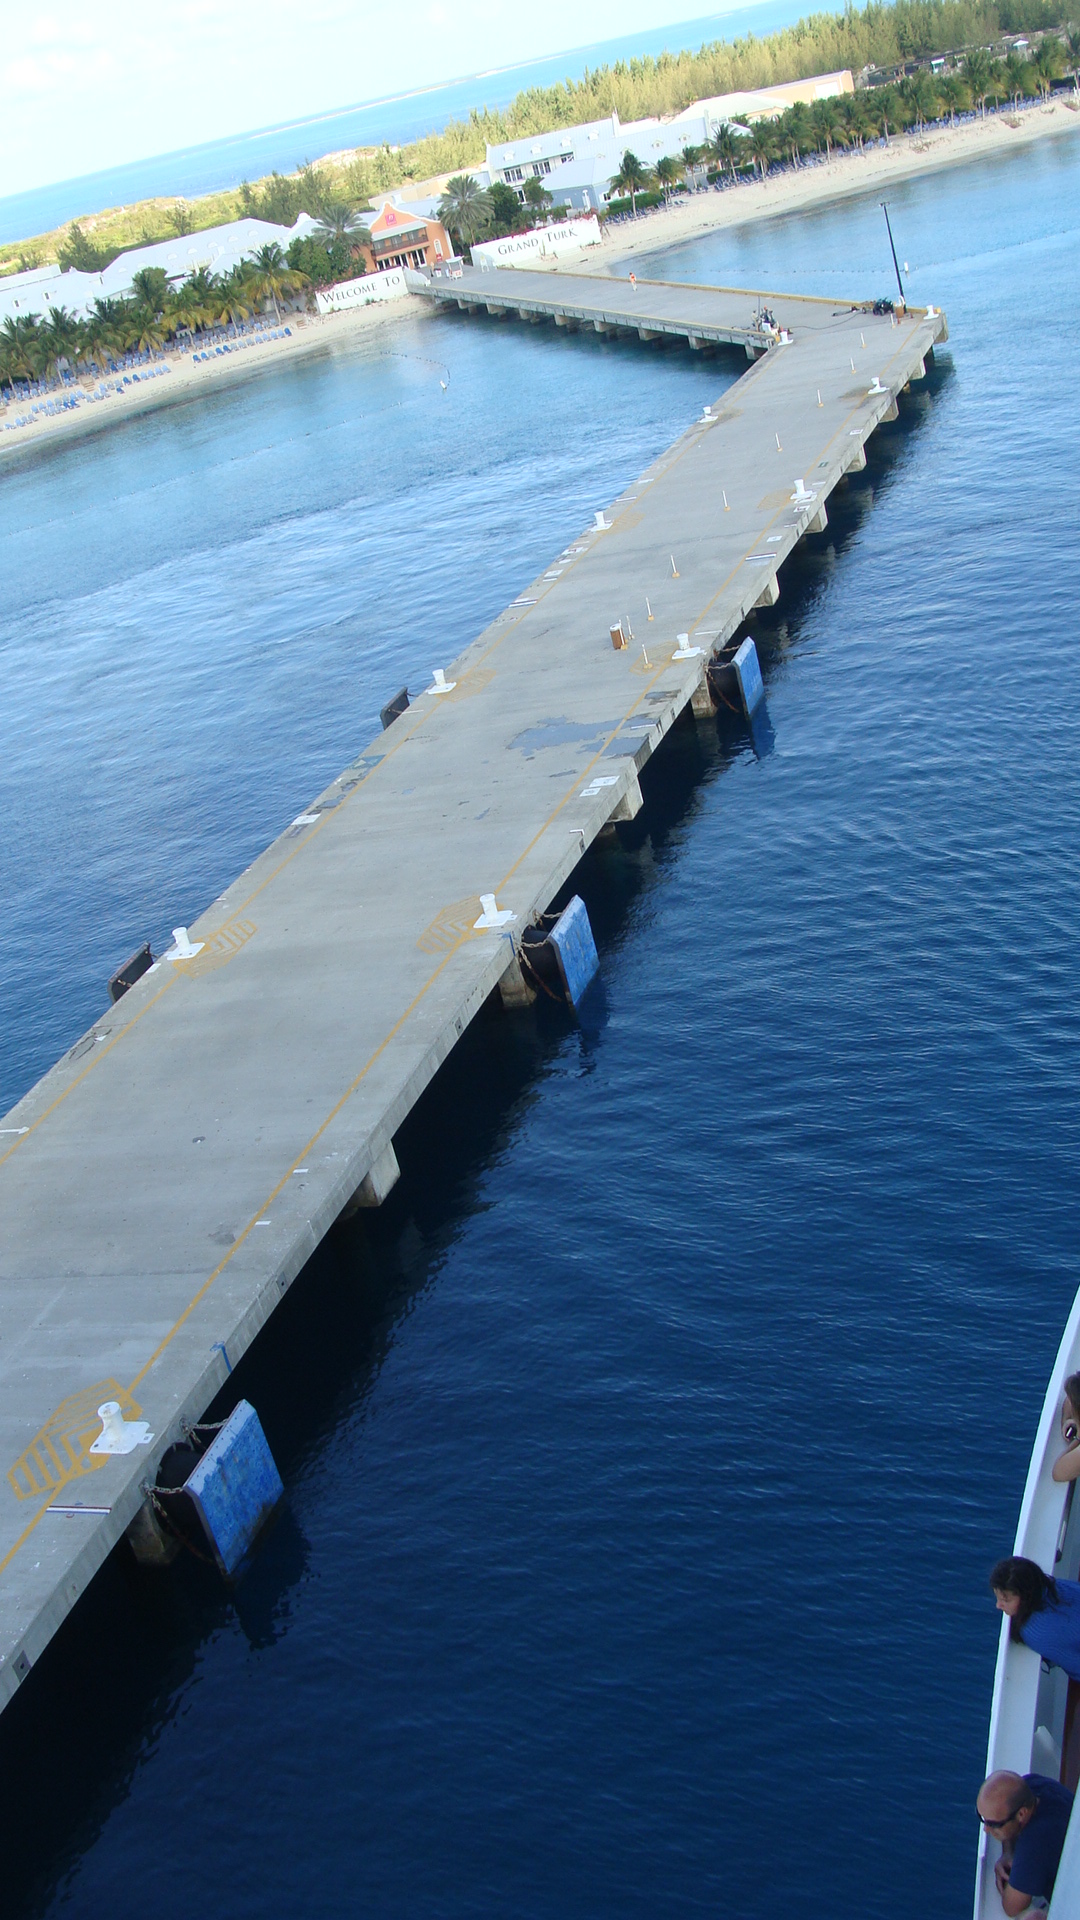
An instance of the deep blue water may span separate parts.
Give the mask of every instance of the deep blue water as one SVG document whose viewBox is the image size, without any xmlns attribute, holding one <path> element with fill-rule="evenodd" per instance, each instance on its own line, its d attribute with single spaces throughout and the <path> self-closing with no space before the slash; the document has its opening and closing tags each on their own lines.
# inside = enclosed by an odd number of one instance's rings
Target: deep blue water
<svg viewBox="0 0 1080 1920">
<path fill-rule="evenodd" d="M 754 3 L 665 27 L 649 29 L 509 67 L 477 72 L 444 84 L 311 115 L 280 125 L 235 134 L 198 146 L 143 158 L 73 179 L 50 183 L 0 199 L 0 243 L 47 232 L 77 217 L 154 197 L 175 195 L 188 198 L 236 187 L 244 179 L 254 180 L 275 170 L 291 173 L 304 161 L 360 145 L 404 144 L 443 128 L 451 118 L 467 119 L 473 107 L 503 108 L 524 88 L 556 86 L 597 66 L 754 33 L 760 37 L 797 21 L 807 13 L 806 0 L 758 0 Z M 840 5 L 823 0 L 816 12 L 841 11 Z"/>
<path fill-rule="evenodd" d="M 646 808 L 618 849 L 591 855 L 578 875 L 600 937 L 604 995 L 581 1027 L 550 1009 L 480 1020 L 399 1142 L 405 1176 L 381 1215 L 333 1234 L 234 1380 L 261 1410 L 288 1484 L 288 1511 L 232 1600 L 196 1564 L 138 1578 L 118 1555 L 0 1724 L 7 1896 L 12 1915 L 265 1916 L 735 1916 L 774 1920 L 824 1908 L 870 1920 L 967 1909 L 996 1630 L 985 1570 L 1010 1542 L 1037 1411 L 1076 1280 L 1080 703 L 1076 389 L 1080 141 L 1072 138 L 895 191 L 891 207 L 915 294 L 946 306 L 953 338 L 923 393 L 874 441 L 867 473 L 830 502 L 831 525 L 755 628 L 767 672 L 768 723 L 754 743 L 735 719 L 679 730 L 645 775 Z M 138 939 L 191 917 L 369 735 L 388 692 L 466 639 L 730 377 L 689 357 L 444 317 L 386 337 L 5 470 L 0 498 L 0 799 L 6 821 L 1 1096 L 8 1101 L 102 1008 L 104 976 Z M 888 284 L 874 198 L 697 242 L 653 262 L 671 275 L 823 290 Z"/>
</svg>

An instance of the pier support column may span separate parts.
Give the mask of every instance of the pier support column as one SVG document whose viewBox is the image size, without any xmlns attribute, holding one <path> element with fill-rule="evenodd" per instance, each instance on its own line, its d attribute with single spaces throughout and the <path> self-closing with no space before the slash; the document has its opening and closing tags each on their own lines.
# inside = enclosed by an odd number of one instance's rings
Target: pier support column
<svg viewBox="0 0 1080 1920">
<path fill-rule="evenodd" d="M 145 1499 L 126 1531 L 126 1536 L 136 1559 L 142 1565 L 161 1567 L 171 1564 L 179 1552 L 181 1543 L 177 1537 L 165 1531 L 149 1499 Z"/>
<path fill-rule="evenodd" d="M 770 578 L 753 604 L 755 608 L 765 608 L 774 606 L 779 601 L 780 593 L 777 577 L 774 573 Z"/>
<path fill-rule="evenodd" d="M 503 306 L 490 303 L 487 303 L 487 311 L 490 316 L 504 319 L 508 317 L 508 310 Z"/>
<path fill-rule="evenodd" d="M 898 418 L 899 412 L 898 405 L 895 397 L 891 397 L 887 407 L 880 417 L 881 421 L 888 422 L 894 421 Z"/>
<path fill-rule="evenodd" d="M 381 1206 L 399 1179 L 400 1170 L 392 1142 L 388 1143 L 341 1212 L 340 1219 L 348 1219 L 361 1209 L 369 1209 Z"/>
<path fill-rule="evenodd" d="M 687 334 L 687 344 L 691 351 L 698 352 L 703 351 L 705 344 L 702 339 L 692 334 Z"/>
<path fill-rule="evenodd" d="M 853 451 L 844 472 L 855 472 L 864 470 L 867 463 L 864 445 L 860 445 Z"/>
<path fill-rule="evenodd" d="M 646 343 L 652 343 L 661 337 L 658 331 L 644 327 L 638 327 L 638 336 L 641 342 Z"/>
<path fill-rule="evenodd" d="M 537 999 L 537 992 L 526 979 L 517 953 L 513 951 L 511 960 L 499 981 L 499 992 L 503 1006 L 509 1009 L 515 1009 L 529 1006 Z"/>
<path fill-rule="evenodd" d="M 806 531 L 815 534 L 823 533 L 828 527 L 828 519 L 825 502 L 822 500 L 816 512 L 807 523 Z"/>
<path fill-rule="evenodd" d="M 691 695 L 690 707 L 694 718 L 707 719 L 714 717 L 718 710 L 717 702 L 714 700 L 706 672 Z"/>
<path fill-rule="evenodd" d="M 565 315 L 554 314 L 554 317 L 556 326 L 572 331 L 577 330 L 579 324 L 577 320 Z"/>
<path fill-rule="evenodd" d="M 643 800 L 637 775 L 632 773 L 626 790 L 608 817 L 608 824 L 613 825 L 619 822 L 631 822 L 642 809 Z"/>
</svg>

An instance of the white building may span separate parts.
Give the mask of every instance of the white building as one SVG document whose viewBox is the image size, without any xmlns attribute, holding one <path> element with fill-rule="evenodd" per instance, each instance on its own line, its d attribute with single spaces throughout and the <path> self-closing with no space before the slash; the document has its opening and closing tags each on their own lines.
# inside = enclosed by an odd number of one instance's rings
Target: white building
<svg viewBox="0 0 1080 1920">
<path fill-rule="evenodd" d="M 129 295 L 135 273 L 145 268 L 161 268 L 175 285 L 203 266 L 221 276 L 268 244 L 276 242 L 285 250 L 293 239 L 307 236 L 317 223 L 302 213 L 291 229 L 252 217 L 125 252 L 100 273 L 85 273 L 73 269 L 64 272 L 55 264 L 0 278 L 0 325 L 8 318 L 35 314 L 43 317 L 51 307 L 62 307 L 79 319 L 88 315 L 97 299 Z"/>
<path fill-rule="evenodd" d="M 622 124 L 616 112 L 602 120 L 487 147 L 486 166 L 491 181 L 508 183 L 523 198 L 526 179 L 539 176 L 556 204 L 588 210 L 601 207 L 609 197 L 610 183 L 619 170 L 624 153 L 630 149 L 643 164 L 653 168 L 661 156 L 680 157 L 684 148 L 701 146 L 713 139 L 720 126 L 744 115 L 747 119 L 774 118 L 796 102 L 809 103 L 855 91 L 852 74 L 845 71 L 753 91 L 745 91 L 694 102 L 677 115 Z"/>
</svg>

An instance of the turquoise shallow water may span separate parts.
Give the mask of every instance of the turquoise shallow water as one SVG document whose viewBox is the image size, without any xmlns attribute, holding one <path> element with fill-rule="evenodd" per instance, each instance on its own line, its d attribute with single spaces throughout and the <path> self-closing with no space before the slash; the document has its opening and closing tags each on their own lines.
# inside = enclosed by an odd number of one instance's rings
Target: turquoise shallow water
<svg viewBox="0 0 1080 1920">
<path fill-rule="evenodd" d="M 0 1728 L 13 1913 L 474 1915 L 735 1914 L 770 1920 L 821 1907 L 889 1920 L 918 1902 L 965 1910 L 996 1633 L 984 1575 L 1010 1539 L 1039 1402 L 1076 1279 L 1078 774 L 1076 322 L 1080 143 L 1074 139 L 910 185 L 890 203 L 914 294 L 947 307 L 952 346 L 832 514 L 832 541 L 808 555 L 759 629 L 769 718 L 755 745 L 735 721 L 681 732 L 650 768 L 638 830 L 580 874 L 602 945 L 603 998 L 581 1028 L 551 1013 L 479 1023 L 401 1142 L 404 1179 L 382 1216 L 331 1238 L 236 1379 L 262 1410 L 288 1485 L 288 1512 L 232 1601 L 194 1564 L 155 1584 L 116 1560 Z M 101 1009 L 104 976 L 138 939 L 191 917 L 373 731 L 380 700 L 466 639 L 724 383 L 725 370 L 629 347 L 445 319 L 193 405 L 6 471 L 0 496 L 0 790 L 7 822 L 1 1052 L 6 1103 Z M 881 214 L 873 199 L 696 242 L 652 263 L 669 275 L 857 293 L 887 288 Z"/>
</svg>

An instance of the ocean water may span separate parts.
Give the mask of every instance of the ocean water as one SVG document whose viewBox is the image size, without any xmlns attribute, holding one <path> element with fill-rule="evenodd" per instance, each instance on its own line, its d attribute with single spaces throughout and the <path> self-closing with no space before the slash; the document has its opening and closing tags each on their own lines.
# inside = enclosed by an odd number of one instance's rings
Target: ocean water
<svg viewBox="0 0 1080 1920">
<path fill-rule="evenodd" d="M 479 1019 L 398 1142 L 404 1177 L 382 1213 L 333 1233 L 233 1380 L 260 1408 L 287 1483 L 287 1510 L 233 1596 L 193 1561 L 153 1577 L 116 1556 L 0 1723 L 7 1910 L 14 1916 L 480 1916 L 480 1920 L 849 1913 L 873 1920 L 967 1908 L 997 1626 L 985 1572 L 1010 1543 L 1031 1440 L 1058 1336 L 1076 1285 L 1080 735 L 1076 382 L 1080 140 L 1070 137 L 896 190 L 891 213 L 914 295 L 947 308 L 952 343 L 830 510 L 830 531 L 785 575 L 780 605 L 757 621 L 768 713 L 753 739 L 735 716 L 679 730 L 646 771 L 640 820 L 578 874 L 600 941 L 603 992 L 581 1025 L 551 1009 Z M 6 819 L 1 1052 L 6 1103 L 102 1008 L 106 972 L 137 942 L 193 915 L 371 733 L 380 701 L 464 640 L 738 371 L 738 365 L 444 316 L 5 469 L 0 501 L 0 794 Z M 658 253 L 654 272 L 825 292 L 886 291 L 888 252 L 873 196 Z"/>
<path fill-rule="evenodd" d="M 805 17 L 805 0 L 756 0 L 752 3 L 662 28 L 649 29 L 508 67 L 475 72 L 445 84 L 336 109 L 270 127 L 229 135 L 210 143 L 143 158 L 98 172 L 0 197 L 0 243 L 30 237 L 105 208 L 173 195 L 189 198 L 238 186 L 275 170 L 291 173 L 304 161 L 361 145 L 404 144 L 443 128 L 451 118 L 466 119 L 474 107 L 503 108 L 524 88 L 556 86 L 597 66 L 698 46 L 707 41 L 770 33 Z M 838 4 L 817 5 L 817 12 L 841 11 Z"/>
</svg>

